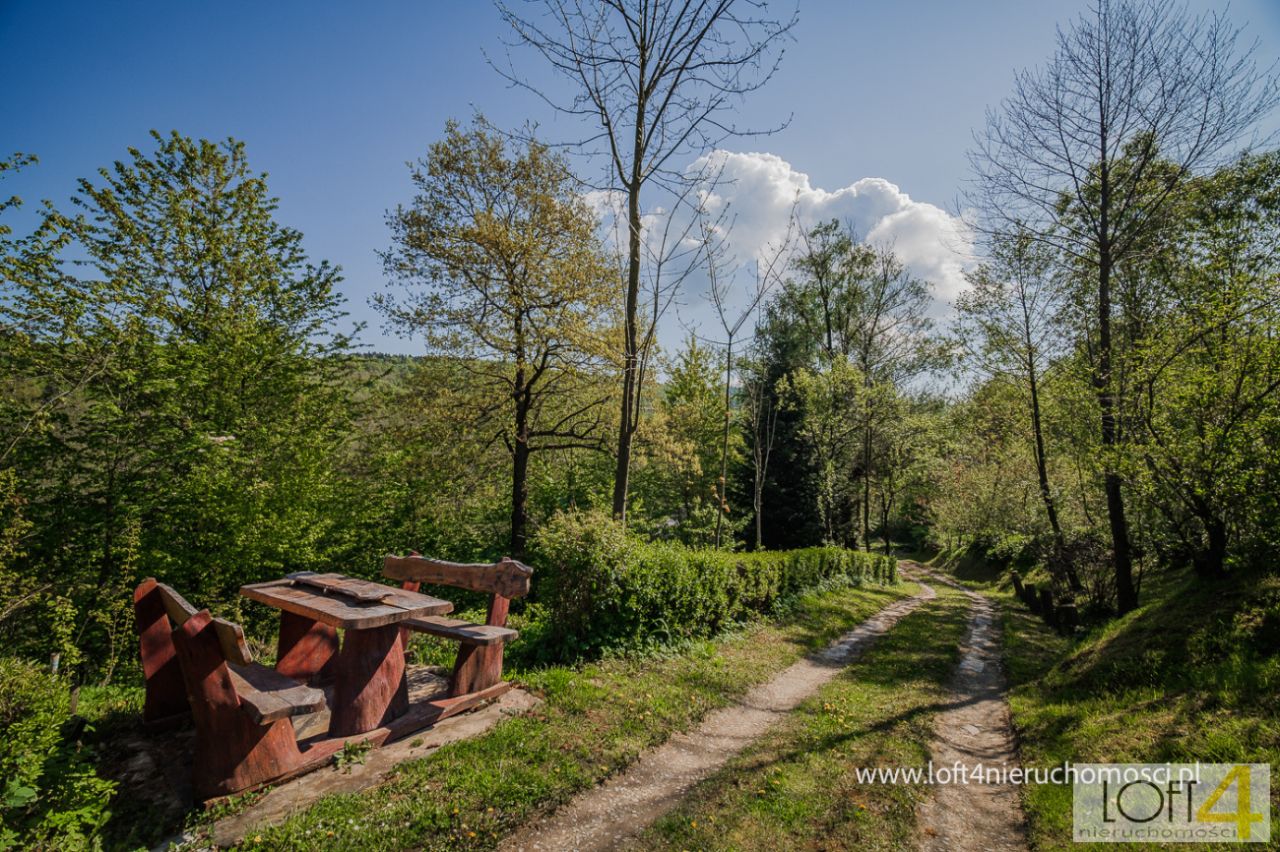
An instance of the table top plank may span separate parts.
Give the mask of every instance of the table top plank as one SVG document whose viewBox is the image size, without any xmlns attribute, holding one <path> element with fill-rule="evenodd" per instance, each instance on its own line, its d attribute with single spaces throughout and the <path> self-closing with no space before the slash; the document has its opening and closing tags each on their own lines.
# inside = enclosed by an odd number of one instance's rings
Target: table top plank
<svg viewBox="0 0 1280 852">
<path fill-rule="evenodd" d="M 291 578 L 241 586 L 241 594 L 250 599 L 321 622 L 340 629 L 367 629 L 396 624 L 411 618 L 447 614 L 454 608 L 450 602 L 427 595 L 369 581 L 332 574 Z M 328 587 L 323 589 L 306 583 L 319 577 Z M 345 594 L 345 589 L 353 592 L 356 596 Z"/>
</svg>

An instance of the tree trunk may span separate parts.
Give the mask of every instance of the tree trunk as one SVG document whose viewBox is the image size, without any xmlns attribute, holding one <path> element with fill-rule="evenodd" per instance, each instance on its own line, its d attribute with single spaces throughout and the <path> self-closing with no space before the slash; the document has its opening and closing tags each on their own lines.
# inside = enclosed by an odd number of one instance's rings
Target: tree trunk
<svg viewBox="0 0 1280 852">
<path fill-rule="evenodd" d="M 1065 554 L 1065 542 L 1047 473 L 1047 456 L 1043 435 L 1038 389 L 1038 380 L 1034 364 L 1030 363 L 1028 374 L 1031 402 L 1031 412 L 1038 480 L 1042 497 L 1053 535 L 1055 555 L 1061 560 Z M 1074 565 L 1064 562 L 1065 577 L 1072 592 L 1079 592 L 1084 589 Z"/>
<path fill-rule="evenodd" d="M 510 555 L 519 561 L 524 558 L 526 545 L 528 485 L 528 467 L 530 452 L 528 423 L 530 403 L 530 395 L 525 379 L 525 368 L 522 361 L 518 361 L 515 375 L 514 394 L 516 404 L 514 441 L 511 448 L 513 464 L 512 482 Z"/>
<path fill-rule="evenodd" d="M 866 412 L 867 422 L 864 429 L 863 444 L 863 467 L 862 536 L 864 551 L 870 554 L 871 548 L 869 526 L 871 481 L 870 472 L 871 450 L 871 426 L 870 421 L 871 413 L 868 403 L 868 408 Z"/>
<path fill-rule="evenodd" d="M 714 536 L 714 544 L 717 549 L 721 546 L 723 521 L 727 510 L 727 461 L 730 433 L 730 421 L 732 354 L 733 340 L 731 335 L 727 343 L 724 394 L 724 413 L 722 439 L 722 450 L 718 491 L 719 495 L 719 505 L 717 509 L 717 518 Z"/>
<path fill-rule="evenodd" d="M 891 544 L 889 532 L 889 522 L 890 514 L 893 502 L 892 496 L 887 500 L 882 499 L 881 504 L 882 539 L 884 546 L 884 551 L 886 555 L 891 555 Z"/>
<path fill-rule="evenodd" d="M 1226 522 L 1220 518 L 1207 512 L 1200 514 L 1200 519 L 1204 526 L 1207 536 L 1207 546 L 1199 550 L 1194 559 L 1194 565 L 1197 575 L 1206 578 L 1217 578 L 1225 575 L 1225 559 L 1228 547 Z"/>
<path fill-rule="evenodd" d="M 513 462 L 511 524 L 511 542 L 510 546 L 512 559 L 524 560 L 527 541 L 527 514 L 529 445 L 526 431 L 523 438 L 518 434 L 514 445 Z"/>
<path fill-rule="evenodd" d="M 639 371 L 638 332 L 638 303 L 639 299 L 641 218 L 640 211 L 640 183 L 637 175 L 628 188 L 629 253 L 625 307 L 624 332 L 623 387 L 621 405 L 621 415 L 614 484 L 612 511 L 614 518 L 625 521 L 632 439 L 634 431 L 634 409 Z M 639 132 L 637 131 L 636 163 L 641 156 Z"/>
<path fill-rule="evenodd" d="M 1100 230 L 1103 236 L 1099 243 L 1099 293 L 1098 308 L 1099 330 L 1099 358 L 1096 382 L 1101 413 L 1101 435 L 1104 457 L 1104 485 L 1113 550 L 1118 610 L 1121 615 L 1131 611 L 1139 604 L 1132 573 L 1132 558 L 1120 476 L 1115 467 L 1114 453 L 1119 443 L 1115 415 L 1115 400 L 1112 381 L 1111 304 L 1111 249 L 1108 236 L 1109 183 L 1105 167 L 1101 176 L 1101 217 Z"/>
<path fill-rule="evenodd" d="M 757 492 L 754 502 L 755 526 L 755 550 L 762 550 L 762 502 L 761 495 Z"/>
</svg>

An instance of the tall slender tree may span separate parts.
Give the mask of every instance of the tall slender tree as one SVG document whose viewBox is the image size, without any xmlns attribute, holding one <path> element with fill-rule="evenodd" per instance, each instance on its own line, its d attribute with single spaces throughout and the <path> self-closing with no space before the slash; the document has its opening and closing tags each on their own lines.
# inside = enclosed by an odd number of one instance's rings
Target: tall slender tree
<svg viewBox="0 0 1280 852">
<path fill-rule="evenodd" d="M 1256 67 L 1252 48 L 1237 49 L 1239 31 L 1218 14 L 1194 17 L 1170 0 L 1096 0 L 1090 12 L 1059 33 L 1054 57 L 1042 68 L 1018 73 L 1012 93 L 989 117 L 969 156 L 976 177 L 965 201 L 980 214 L 975 223 L 987 235 L 1023 228 L 1091 270 L 1096 341 L 1093 381 L 1099 405 L 1105 488 L 1119 608 L 1124 613 L 1138 605 L 1131 545 L 1118 460 L 1122 435 L 1118 429 L 1113 330 L 1114 275 L 1157 221 L 1186 176 L 1218 166 L 1278 102 L 1277 77 Z"/>
<path fill-rule="evenodd" d="M 785 231 L 777 241 L 763 248 L 759 256 L 753 259 L 754 274 L 751 287 L 742 292 L 735 285 L 739 270 L 736 265 L 724 262 L 729 256 L 728 238 L 731 227 L 717 226 L 699 211 L 699 230 L 703 245 L 702 255 L 706 266 L 709 296 L 721 328 L 722 336 L 716 343 L 724 347 L 723 394 L 723 417 L 718 485 L 719 506 L 714 538 L 716 548 L 722 545 L 723 523 L 728 512 L 728 472 L 730 437 L 733 419 L 732 396 L 735 343 L 742 344 L 740 333 L 777 283 L 785 276 L 796 224 L 794 206 Z"/>
<path fill-rule="evenodd" d="M 851 319 L 850 356 L 858 367 L 865 385 L 862 415 L 862 540 L 865 551 L 871 551 L 870 519 L 872 482 L 876 460 L 873 451 L 881 417 L 890 415 L 880 410 L 879 403 L 883 400 L 891 401 L 903 385 L 938 362 L 941 351 L 932 338 L 933 322 L 928 313 L 932 303 L 932 288 L 929 283 L 911 274 L 890 246 L 881 246 L 873 251 L 874 262 L 869 275 L 858 282 Z"/>
<path fill-rule="evenodd" d="M 743 384 L 745 433 L 750 447 L 752 465 L 751 470 L 751 486 L 754 532 L 754 547 L 757 551 L 763 548 L 764 512 L 764 496 L 769 470 L 769 463 L 772 455 L 777 434 L 779 408 L 772 388 L 768 386 L 769 379 L 766 366 L 758 356 L 744 358 L 742 369 L 746 375 Z"/>
<path fill-rule="evenodd" d="M 1042 408 L 1042 388 L 1045 371 L 1056 356 L 1060 356 L 1065 342 L 1061 313 L 1065 291 L 1061 281 L 1055 281 L 1055 256 L 1051 249 L 1024 231 L 993 241 L 989 260 L 965 275 L 970 287 L 957 298 L 954 328 L 970 367 L 987 377 L 1013 382 L 1026 391 L 1028 419 L 1041 498 L 1057 555 L 1063 553 L 1064 537 L 1055 492 L 1050 482 Z M 1067 582 L 1077 591 L 1080 587 L 1079 577 L 1071 566 L 1067 566 Z"/>
<path fill-rule="evenodd" d="M 654 323 L 646 331 L 642 317 L 642 283 L 646 254 L 642 197 L 651 189 L 667 190 L 675 201 L 667 207 L 683 206 L 691 188 L 704 181 L 706 174 L 690 175 L 685 169 L 688 161 L 735 135 L 752 132 L 735 124 L 734 112 L 744 97 L 767 84 L 781 60 L 780 44 L 796 21 L 795 15 L 775 20 L 762 0 L 613 0 L 587 4 L 574 0 L 545 0 L 542 15 L 528 17 L 500 0 L 496 6 L 520 43 L 533 49 L 569 84 L 571 93 L 565 98 L 535 87 L 513 69 L 501 71 L 514 83 L 533 90 L 559 111 L 582 118 L 594 127 L 584 144 L 601 148 L 608 165 L 605 187 L 625 196 L 626 246 L 622 353 L 622 382 L 612 514 L 625 519 L 633 437 L 640 419 L 640 391 Z M 668 257 L 649 263 L 651 276 Z M 655 292 L 651 306 L 655 311 L 663 299 Z M 678 240 L 670 249 L 679 252 Z"/>
</svg>

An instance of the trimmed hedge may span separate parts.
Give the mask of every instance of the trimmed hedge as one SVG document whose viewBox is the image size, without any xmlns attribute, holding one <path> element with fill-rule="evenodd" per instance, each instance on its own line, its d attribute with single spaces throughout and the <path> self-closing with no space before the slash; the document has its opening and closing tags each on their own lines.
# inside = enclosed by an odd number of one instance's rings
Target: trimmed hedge
<svg viewBox="0 0 1280 852">
<path fill-rule="evenodd" d="M 626 533 L 621 524 L 598 512 L 573 512 L 559 515 L 537 532 L 531 546 L 537 581 L 536 596 L 546 607 L 550 622 L 546 640 L 553 655 L 561 657 L 595 656 L 606 650 L 647 646 L 712 635 L 730 624 L 746 621 L 753 614 L 771 612 L 780 601 L 825 582 L 896 583 L 896 559 L 833 547 L 817 547 L 781 552 L 738 553 L 693 549 L 677 543 L 650 542 Z"/>
</svg>

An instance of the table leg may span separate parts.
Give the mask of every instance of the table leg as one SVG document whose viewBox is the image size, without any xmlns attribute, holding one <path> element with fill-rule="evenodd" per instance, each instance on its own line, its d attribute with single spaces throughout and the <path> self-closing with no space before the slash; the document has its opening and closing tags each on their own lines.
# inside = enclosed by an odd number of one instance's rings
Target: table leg
<svg viewBox="0 0 1280 852">
<path fill-rule="evenodd" d="M 385 627 L 345 631 L 334 669 L 335 679 L 330 729 L 331 736 L 350 736 L 376 729 L 408 711 L 407 687 L 404 676 L 405 666 L 404 648 L 399 625 Z"/>
<path fill-rule="evenodd" d="M 339 647 L 337 632 L 334 628 L 307 617 L 283 610 L 281 616 L 276 669 L 280 673 L 305 683 L 314 684 L 332 679 L 335 658 Z"/>
</svg>

